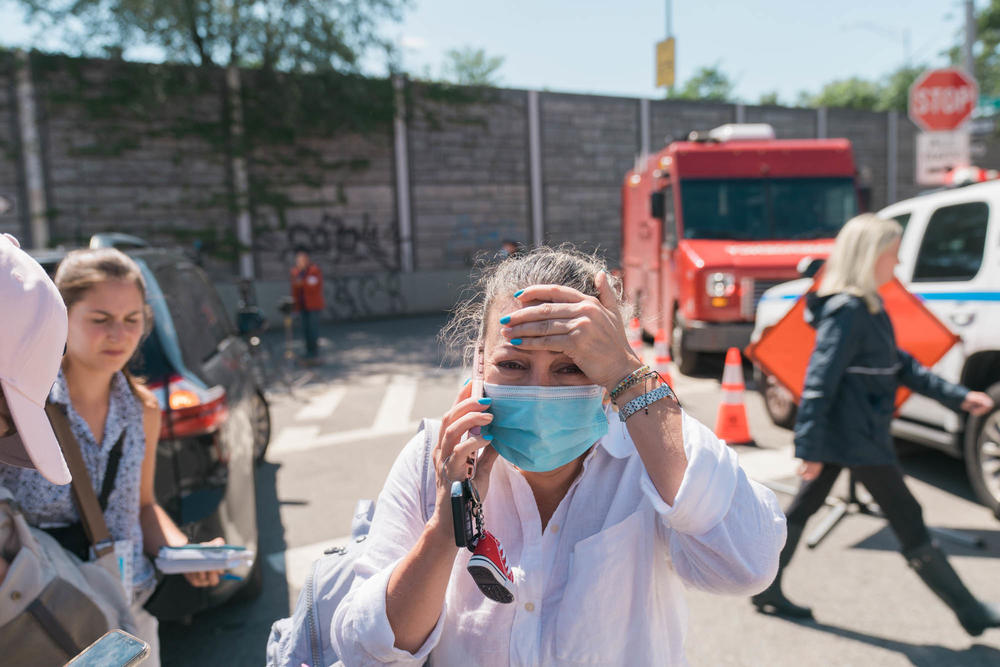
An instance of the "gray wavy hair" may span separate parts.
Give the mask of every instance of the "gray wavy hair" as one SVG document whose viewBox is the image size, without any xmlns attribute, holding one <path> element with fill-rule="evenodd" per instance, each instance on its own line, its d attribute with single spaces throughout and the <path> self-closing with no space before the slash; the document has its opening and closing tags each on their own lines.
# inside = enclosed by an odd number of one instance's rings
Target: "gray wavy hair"
<svg viewBox="0 0 1000 667">
<path fill-rule="evenodd" d="M 543 246 L 505 259 L 496 265 L 481 262 L 472 285 L 466 291 L 465 296 L 453 310 L 449 321 L 439 334 L 439 338 L 451 354 L 458 357 L 467 365 L 471 365 L 477 344 L 486 334 L 487 315 L 498 298 L 511 297 L 519 290 L 535 285 L 549 284 L 570 287 L 590 296 L 599 297 L 595 279 L 598 273 L 606 272 L 619 304 L 619 311 L 624 322 L 631 316 L 631 307 L 623 298 L 621 280 L 611 275 L 604 260 L 595 254 L 585 254 L 568 243 L 555 247 Z"/>
</svg>

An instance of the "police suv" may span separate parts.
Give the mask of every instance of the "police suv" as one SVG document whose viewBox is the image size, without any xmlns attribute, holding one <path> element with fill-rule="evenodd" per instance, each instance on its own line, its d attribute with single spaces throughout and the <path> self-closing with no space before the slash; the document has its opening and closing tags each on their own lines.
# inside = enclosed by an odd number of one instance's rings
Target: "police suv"
<svg viewBox="0 0 1000 667">
<path fill-rule="evenodd" d="M 927 307 L 961 339 L 934 367 L 935 372 L 944 378 L 987 393 L 1000 405 L 1000 180 L 917 196 L 894 204 L 877 212 L 880 217 L 896 219 L 904 228 L 896 274 L 912 293 L 921 298 Z M 1000 517 L 1000 407 L 982 417 L 956 413 L 930 399 L 914 394 L 905 402 L 893 424 L 892 435 L 942 450 L 965 460 L 969 480 L 978 498 Z M 753 339 L 757 340 L 764 329 L 780 320 L 812 282 L 810 277 L 778 285 L 764 292 L 757 308 Z M 780 426 L 794 425 L 795 407 L 789 392 L 773 378 L 759 377 L 771 419 Z"/>
</svg>

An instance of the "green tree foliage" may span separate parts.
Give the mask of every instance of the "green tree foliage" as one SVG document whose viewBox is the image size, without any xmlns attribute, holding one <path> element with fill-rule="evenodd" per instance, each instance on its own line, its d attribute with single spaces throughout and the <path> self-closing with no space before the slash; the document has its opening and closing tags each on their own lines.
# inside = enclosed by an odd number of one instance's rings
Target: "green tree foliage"
<svg viewBox="0 0 1000 667">
<path fill-rule="evenodd" d="M 914 82 L 925 69 L 925 66 L 904 66 L 889 74 L 880 85 L 879 99 L 874 110 L 882 111 L 893 110 L 907 112 L 909 89 Z"/>
<path fill-rule="evenodd" d="M 445 55 L 445 61 L 442 66 L 442 80 L 461 85 L 492 86 L 498 86 L 501 80 L 498 73 L 505 60 L 503 56 L 488 56 L 483 49 L 466 46 L 460 49 L 449 49 Z"/>
<path fill-rule="evenodd" d="M 812 94 L 804 91 L 799 94 L 797 105 L 812 107 L 834 107 L 876 111 L 884 111 L 893 110 L 905 112 L 907 108 L 909 87 L 926 67 L 920 65 L 902 67 L 877 80 L 870 80 L 854 77 L 827 83 L 818 94 Z"/>
<path fill-rule="evenodd" d="M 993 97 L 1000 96 L 1000 39 L 1000 0 L 991 0 L 988 6 L 984 7 L 977 15 L 977 40 L 982 48 L 975 57 L 976 62 L 975 66 L 981 94 Z"/>
<path fill-rule="evenodd" d="M 733 91 L 736 84 L 722 70 L 720 64 L 700 68 L 678 89 L 671 89 L 667 96 L 673 99 L 679 99 L 726 102 L 733 101 Z"/>
<path fill-rule="evenodd" d="M 990 0 L 989 4 L 976 12 L 976 44 L 973 53 L 975 74 L 981 95 L 992 97 L 1000 96 L 1000 39 L 1000 0 Z M 956 36 L 956 45 L 946 52 L 952 65 L 961 67 L 964 65 L 962 47 L 964 35 L 960 33 Z"/>
<path fill-rule="evenodd" d="M 778 92 L 773 90 L 762 93 L 759 98 L 758 104 L 764 106 L 770 105 L 771 106 L 776 106 L 781 104 Z"/>
<path fill-rule="evenodd" d="M 17 0 L 27 9 L 30 20 L 60 34 L 68 43 L 76 44 L 85 55 L 113 52 L 137 45 L 160 47 L 168 60 L 203 65 L 236 65 L 288 71 L 310 72 L 331 70 L 357 72 L 361 55 L 371 47 L 391 48 L 379 35 L 376 27 L 385 19 L 398 19 L 401 8 L 409 0 L 297 0 L 290 2 L 275 0 L 228 0 L 221 2 L 202 0 Z"/>
<path fill-rule="evenodd" d="M 870 110 L 874 109 L 879 99 L 880 91 L 877 83 L 855 77 L 839 80 L 830 82 L 823 86 L 819 93 L 809 99 L 809 106 L 820 107 L 835 107 Z"/>
</svg>

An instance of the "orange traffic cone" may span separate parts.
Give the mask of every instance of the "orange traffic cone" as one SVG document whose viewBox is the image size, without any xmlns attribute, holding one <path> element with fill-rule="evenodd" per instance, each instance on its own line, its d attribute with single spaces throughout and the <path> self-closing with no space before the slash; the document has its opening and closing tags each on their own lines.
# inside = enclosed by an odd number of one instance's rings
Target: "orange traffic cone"
<svg viewBox="0 0 1000 667">
<path fill-rule="evenodd" d="M 747 413 L 744 401 L 745 384 L 743 376 L 741 355 L 737 348 L 729 348 L 726 357 L 721 389 L 721 399 L 715 429 L 715 434 L 729 445 L 753 445 L 754 442 L 749 433 Z"/>
<path fill-rule="evenodd" d="M 627 332 L 627 338 L 632 349 L 639 359 L 640 363 L 643 363 L 643 345 L 641 327 L 639 319 L 635 317 L 631 319 Z"/>
<path fill-rule="evenodd" d="M 670 351 L 666 336 L 665 330 L 661 328 L 657 331 L 654 341 L 654 362 L 652 370 L 658 372 L 662 378 L 669 386 L 673 387 L 673 382 L 670 373 L 669 366 L 672 360 L 670 355 Z"/>
</svg>

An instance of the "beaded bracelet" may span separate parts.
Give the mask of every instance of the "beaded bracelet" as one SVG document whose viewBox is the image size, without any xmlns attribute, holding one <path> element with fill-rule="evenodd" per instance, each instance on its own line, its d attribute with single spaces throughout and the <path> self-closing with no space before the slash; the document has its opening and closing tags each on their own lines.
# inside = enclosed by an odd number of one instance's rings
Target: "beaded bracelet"
<svg viewBox="0 0 1000 667">
<path fill-rule="evenodd" d="M 639 384 L 651 379 L 659 379 L 662 383 L 662 379 L 657 371 L 650 371 L 639 376 L 627 384 L 615 398 L 612 398 L 612 402 L 617 405 L 617 399 L 621 398 L 622 394 L 629 389 Z"/>
<path fill-rule="evenodd" d="M 623 423 L 631 416 L 640 410 L 645 409 L 648 415 L 648 406 L 664 398 L 671 397 L 676 398 L 673 392 L 668 385 L 664 384 L 628 402 L 619 410 L 619 418 Z"/>
<path fill-rule="evenodd" d="M 639 382 L 642 375 L 652 372 L 648 365 L 643 365 L 624 377 L 612 391 L 610 395 L 612 402 L 623 392 L 630 387 Z"/>
</svg>

